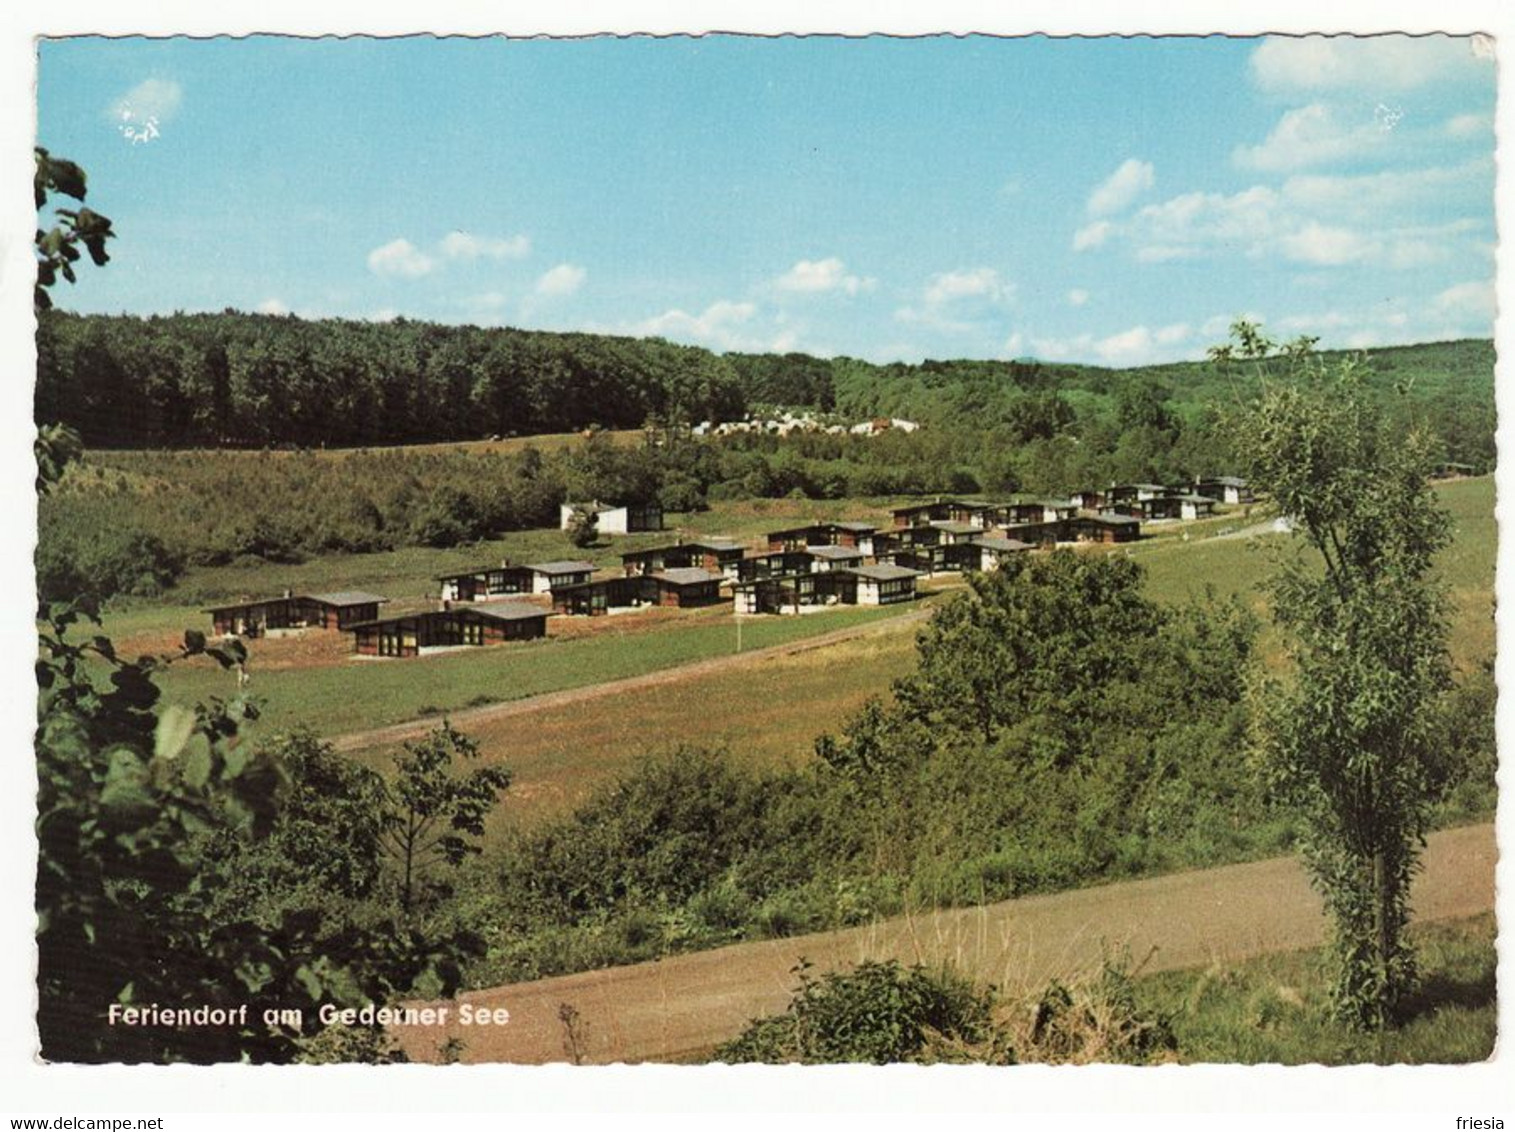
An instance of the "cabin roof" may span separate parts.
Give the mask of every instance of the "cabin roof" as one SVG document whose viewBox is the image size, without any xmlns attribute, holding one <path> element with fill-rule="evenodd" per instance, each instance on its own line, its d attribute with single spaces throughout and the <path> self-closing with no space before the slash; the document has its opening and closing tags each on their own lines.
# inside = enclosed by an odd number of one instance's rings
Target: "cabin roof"
<svg viewBox="0 0 1515 1132">
<path fill-rule="evenodd" d="M 806 546 L 805 553 L 817 558 L 838 560 L 863 558 L 862 552 L 855 548 L 823 544 Z"/>
<path fill-rule="evenodd" d="M 722 575 L 710 572 L 698 567 L 685 567 L 681 568 L 673 568 L 657 572 L 652 575 L 654 579 L 677 586 L 682 586 L 716 582 L 722 580 Z"/>
<path fill-rule="evenodd" d="M 1007 552 L 1034 549 L 1034 545 L 1020 540 L 995 536 L 987 536 L 976 541 L 975 545 L 984 547 L 988 549 Z"/>
<path fill-rule="evenodd" d="M 597 568 L 594 563 L 578 560 L 559 560 L 542 563 L 527 564 L 524 568 L 537 573 L 552 575 L 557 575 L 579 573 L 593 573 Z"/>
<path fill-rule="evenodd" d="M 874 565 L 854 568 L 846 572 L 856 576 L 876 581 L 886 581 L 917 577 L 921 576 L 922 572 L 908 568 L 890 564 L 878 564 Z"/>
</svg>

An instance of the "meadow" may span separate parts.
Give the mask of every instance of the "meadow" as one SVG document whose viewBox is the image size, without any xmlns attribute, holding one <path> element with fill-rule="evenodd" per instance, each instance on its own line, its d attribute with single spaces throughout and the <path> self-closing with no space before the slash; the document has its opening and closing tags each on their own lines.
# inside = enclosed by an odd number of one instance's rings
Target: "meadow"
<svg viewBox="0 0 1515 1132">
<path fill-rule="evenodd" d="M 888 698 L 893 682 L 913 669 L 914 626 L 904 622 L 897 630 L 722 672 L 678 677 L 665 685 L 610 702 L 610 709 L 566 705 L 470 726 L 486 758 L 510 765 L 518 781 L 499 820 L 511 824 L 565 811 L 626 761 L 685 743 L 723 746 L 756 768 L 792 765 L 810 758 L 816 735 L 834 729 L 870 696 Z M 737 628 L 727 606 L 663 617 L 634 614 L 594 622 L 552 619 L 549 640 L 434 655 L 410 662 L 360 661 L 346 656 L 347 641 L 328 642 L 321 664 L 259 668 L 261 642 L 253 642 L 251 691 L 264 702 L 261 734 L 304 725 L 327 737 L 661 670 L 735 652 Z M 169 648 L 185 628 L 207 626 L 200 602 L 230 595 L 351 588 L 374 590 L 402 602 L 435 595 L 435 574 L 509 557 L 516 561 L 582 556 L 605 568 L 618 565 L 620 552 L 684 535 L 719 534 L 750 540 L 769 529 L 818 519 L 861 517 L 885 522 L 894 499 L 828 501 L 760 500 L 718 504 L 709 511 L 672 517 L 679 530 L 604 540 L 588 550 L 574 549 L 561 532 L 535 529 L 469 548 L 410 548 L 365 555 L 330 555 L 299 563 L 195 567 L 173 595 L 198 595 L 169 605 L 134 603 L 105 615 L 106 633 L 142 647 Z M 1187 605 L 1210 593 L 1243 600 L 1263 621 L 1262 655 L 1275 666 L 1283 663 L 1262 587 L 1283 536 L 1227 537 L 1270 520 L 1266 507 L 1204 521 L 1149 527 L 1154 536 L 1133 547 L 1089 552 L 1129 554 L 1145 568 L 1147 593 L 1166 604 Z M 1456 524 L 1456 540 L 1442 560 L 1454 605 L 1453 659 L 1464 669 L 1493 655 L 1492 593 L 1496 540 L 1491 477 L 1439 483 L 1437 490 Z M 743 619 L 743 650 L 793 643 L 840 628 L 898 616 L 895 609 L 846 609 L 793 617 Z M 173 668 L 164 682 L 169 700 L 187 704 L 236 692 L 234 678 L 209 664 L 193 663 Z M 951 590 L 958 580 L 949 576 L 932 581 L 932 588 Z M 382 766 L 388 749 L 379 747 L 364 755 Z"/>
</svg>

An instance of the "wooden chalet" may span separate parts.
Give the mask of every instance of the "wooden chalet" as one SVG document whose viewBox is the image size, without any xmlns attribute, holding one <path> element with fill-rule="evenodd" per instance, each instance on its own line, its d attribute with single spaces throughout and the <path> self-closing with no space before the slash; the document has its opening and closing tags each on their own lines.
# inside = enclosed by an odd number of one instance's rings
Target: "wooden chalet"
<svg viewBox="0 0 1515 1132">
<path fill-rule="evenodd" d="M 624 553 L 621 557 L 624 571 L 628 576 L 636 574 L 651 574 L 671 568 L 701 568 L 735 579 L 738 575 L 738 564 L 744 555 L 743 546 L 736 541 L 724 539 L 696 539 L 673 544 Z"/>
<path fill-rule="evenodd" d="M 634 574 L 618 577 L 565 584 L 553 587 L 551 591 L 552 610 L 558 614 L 597 616 L 607 614 L 614 610 L 635 608 L 655 603 L 657 598 L 657 589 L 650 576 Z"/>
<path fill-rule="evenodd" d="M 949 499 L 910 505 L 892 509 L 893 523 L 895 529 L 926 525 L 936 521 L 964 523 L 985 529 L 993 525 L 993 514 L 1000 505 L 990 503 Z"/>
<path fill-rule="evenodd" d="M 1055 522 L 1077 515 L 1081 505 L 1079 497 L 1067 498 L 1043 498 L 1021 499 L 996 505 L 991 513 L 994 524 L 1002 526 L 1044 522 Z"/>
<path fill-rule="evenodd" d="M 773 550 L 765 554 L 758 554 L 743 558 L 737 564 L 737 582 L 748 582 L 774 576 L 813 572 L 814 557 L 807 548 L 782 550 Z"/>
<path fill-rule="evenodd" d="M 440 596 L 443 601 L 475 602 L 492 600 L 534 592 L 535 575 L 530 567 L 514 565 L 507 559 L 498 566 L 481 567 L 471 570 L 435 576 L 440 585 Z"/>
<path fill-rule="evenodd" d="M 928 526 L 938 532 L 938 545 L 949 546 L 956 544 L 971 542 L 985 533 L 985 529 L 977 525 L 957 520 L 932 520 Z"/>
<path fill-rule="evenodd" d="M 806 548 L 806 552 L 810 557 L 810 569 L 814 572 L 828 572 L 863 565 L 865 555 L 861 550 L 855 547 L 831 545 L 813 545 Z"/>
<path fill-rule="evenodd" d="M 214 632 L 219 635 L 262 636 L 271 631 L 312 629 L 346 630 L 356 623 L 377 618 L 379 605 L 387 603 L 388 598 L 358 591 L 347 591 L 313 594 L 295 594 L 287 589 L 281 597 L 255 600 L 206 609 L 212 618 Z"/>
<path fill-rule="evenodd" d="M 1122 504 L 1133 503 L 1170 493 L 1169 489 L 1163 485 L 1149 483 L 1113 484 L 1105 493 L 1107 506 L 1115 507 Z"/>
<path fill-rule="evenodd" d="M 649 576 L 656 589 L 656 601 L 658 605 L 688 608 L 714 604 L 721 601 L 720 586 L 723 579 L 722 575 L 698 567 L 670 568 Z"/>
<path fill-rule="evenodd" d="M 769 551 L 802 550 L 808 546 L 825 545 L 858 548 L 865 556 L 872 553 L 872 545 L 877 528 L 874 524 L 852 521 L 820 522 L 768 532 L 765 537 Z"/>
<path fill-rule="evenodd" d="M 1194 493 L 1225 504 L 1249 504 L 1256 501 L 1246 479 L 1232 476 L 1219 476 L 1197 481 L 1193 488 Z"/>
<path fill-rule="evenodd" d="M 806 607 L 840 604 L 843 600 L 843 590 L 847 588 L 847 573 L 838 571 L 819 573 L 808 571 L 771 575 L 736 582 L 733 586 L 734 611 L 740 614 L 798 613 Z"/>
<path fill-rule="evenodd" d="M 531 593 L 550 593 L 554 588 L 587 582 L 591 579 L 596 569 L 594 563 L 578 560 L 561 560 L 527 565 L 521 568 L 531 573 Z"/>
<path fill-rule="evenodd" d="M 920 571 L 894 564 L 876 564 L 847 571 L 847 575 L 856 580 L 855 602 L 860 605 L 884 605 L 913 600 L 917 597 L 916 584 Z"/>
<path fill-rule="evenodd" d="M 905 567 L 885 564 L 842 569 L 828 572 L 778 575 L 737 583 L 733 588 L 735 611 L 740 614 L 779 613 L 798 613 L 809 607 L 846 604 L 880 605 L 912 600 L 916 597 L 916 581 L 921 572 Z"/>
<path fill-rule="evenodd" d="M 1096 516 L 1080 515 L 1057 521 L 1007 525 L 1003 532 L 1006 539 L 1041 545 L 1052 545 L 1058 543 L 1124 543 L 1140 539 L 1140 520 L 1135 517 L 1108 512 Z"/>
<path fill-rule="evenodd" d="M 1215 502 L 1212 498 L 1194 493 L 1173 493 L 1142 500 L 1136 504 L 1141 518 L 1149 520 L 1196 519 L 1208 516 L 1213 513 Z"/>
<path fill-rule="evenodd" d="M 465 646 L 481 646 L 545 637 L 548 613 L 545 609 L 522 602 L 505 602 L 486 606 L 475 605 L 417 612 L 350 625 L 357 655 L 387 657 L 416 657 L 425 649 Z"/>
<path fill-rule="evenodd" d="M 1035 549 L 1034 543 L 991 535 L 986 535 L 969 543 L 959 544 L 948 549 L 948 565 L 960 570 L 991 571 L 998 568 L 1003 559 Z"/>
</svg>

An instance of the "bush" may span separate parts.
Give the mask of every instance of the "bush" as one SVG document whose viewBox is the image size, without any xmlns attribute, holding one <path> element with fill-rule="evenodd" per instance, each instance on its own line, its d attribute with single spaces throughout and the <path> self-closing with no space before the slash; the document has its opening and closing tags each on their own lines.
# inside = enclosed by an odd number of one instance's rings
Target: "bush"
<svg viewBox="0 0 1515 1132">
<path fill-rule="evenodd" d="M 801 1063 L 916 1062 L 962 1059 L 949 1054 L 953 1047 L 990 1041 L 990 995 L 963 979 L 944 971 L 931 971 L 919 965 L 906 968 L 893 960 L 862 963 L 848 973 L 831 972 L 815 978 L 805 963 L 795 970 L 801 983 L 784 1016 L 754 1021 L 740 1037 L 718 1049 L 715 1060 L 731 1062 Z M 1007 1049 L 1000 1060 L 1010 1060 Z"/>
</svg>

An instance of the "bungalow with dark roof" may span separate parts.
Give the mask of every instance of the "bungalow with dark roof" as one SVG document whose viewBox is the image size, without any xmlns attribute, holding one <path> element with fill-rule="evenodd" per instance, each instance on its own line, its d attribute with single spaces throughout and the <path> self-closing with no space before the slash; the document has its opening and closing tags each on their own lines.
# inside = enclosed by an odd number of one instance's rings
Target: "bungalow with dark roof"
<svg viewBox="0 0 1515 1132">
<path fill-rule="evenodd" d="M 1195 493 L 1222 503 L 1237 505 L 1254 503 L 1254 496 L 1247 481 L 1243 478 L 1232 476 L 1218 476 L 1196 481 L 1193 489 Z"/>
<path fill-rule="evenodd" d="M 734 540 L 714 538 L 702 538 L 621 554 L 623 569 L 626 575 L 655 573 L 664 569 L 698 567 L 719 573 L 734 580 L 738 575 L 737 565 L 743 556 L 743 546 Z"/>
<path fill-rule="evenodd" d="M 487 606 L 470 606 L 418 612 L 354 624 L 348 627 L 354 634 L 354 647 L 357 655 L 387 657 L 416 657 L 427 649 L 488 645 L 545 637 L 547 613 L 545 609 L 522 602 L 506 602 Z"/>
<path fill-rule="evenodd" d="M 1177 519 L 1192 520 L 1208 516 L 1213 513 L 1215 501 L 1207 496 L 1191 493 L 1173 493 L 1142 500 L 1137 505 L 1143 518 L 1150 520 L 1166 520 Z"/>
<path fill-rule="evenodd" d="M 1113 484 L 1106 492 L 1106 505 L 1113 507 L 1124 504 L 1134 503 L 1166 494 L 1169 490 L 1164 485 L 1149 483 Z"/>
<path fill-rule="evenodd" d="M 287 589 L 281 597 L 252 600 L 206 609 L 213 619 L 213 630 L 217 635 L 261 636 L 270 631 L 312 629 L 345 630 L 355 623 L 376 617 L 379 605 L 389 601 L 385 597 L 359 591 L 345 591 L 298 595 Z"/>
<path fill-rule="evenodd" d="M 1035 544 L 1019 540 L 990 535 L 986 535 L 971 542 L 952 547 L 949 552 L 949 564 L 963 570 L 991 571 L 997 569 L 1006 558 L 1035 549 Z"/>
<path fill-rule="evenodd" d="M 853 547 L 826 545 L 813 545 L 807 547 L 805 552 L 810 556 L 810 569 L 815 572 L 825 572 L 863 565 L 864 555 L 860 549 Z"/>
<path fill-rule="evenodd" d="M 721 600 L 720 589 L 722 575 L 697 567 L 668 569 L 651 575 L 656 591 L 656 600 L 659 605 L 686 608 L 715 604 Z"/>
<path fill-rule="evenodd" d="M 657 589 L 650 576 L 636 574 L 617 577 L 571 583 L 555 586 L 551 590 L 552 610 L 558 614 L 597 616 L 604 615 L 616 610 L 631 609 L 655 603 L 657 599 Z"/>
<path fill-rule="evenodd" d="M 739 581 L 733 585 L 734 611 L 739 614 L 800 613 L 806 608 L 837 604 L 843 601 L 842 589 L 846 588 L 847 572 L 822 572 L 803 571 L 785 574 L 775 574 Z"/>
<path fill-rule="evenodd" d="M 813 572 L 813 557 L 807 548 L 791 550 L 772 551 L 745 557 L 738 562 L 736 582 L 746 582 L 781 575 Z"/>
<path fill-rule="evenodd" d="M 534 592 L 535 575 L 530 567 L 512 564 L 507 558 L 498 565 L 435 576 L 440 585 L 440 596 L 443 601 L 459 601 L 468 602 L 485 601 Z"/>
<path fill-rule="evenodd" d="M 846 573 L 856 579 L 856 603 L 860 605 L 883 605 L 913 600 L 917 597 L 916 580 L 921 576 L 919 571 L 895 564 L 879 564 L 850 570 Z"/>
<path fill-rule="evenodd" d="M 593 563 L 580 560 L 561 560 L 527 565 L 522 568 L 532 574 L 531 593 L 550 593 L 553 588 L 586 582 L 590 580 L 596 569 Z"/>
</svg>

